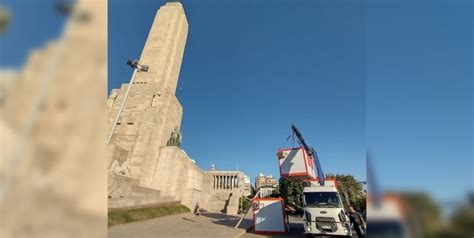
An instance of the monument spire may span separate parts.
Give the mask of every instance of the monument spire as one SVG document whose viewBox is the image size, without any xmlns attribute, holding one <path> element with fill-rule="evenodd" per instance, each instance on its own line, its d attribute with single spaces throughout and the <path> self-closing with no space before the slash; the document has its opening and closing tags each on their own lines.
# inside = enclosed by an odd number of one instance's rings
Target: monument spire
<svg viewBox="0 0 474 238">
<path fill-rule="evenodd" d="M 130 87 L 128 96 L 118 120 L 115 124 L 116 128 L 111 136 L 111 147 L 115 147 L 115 153 L 109 157 L 110 170 L 117 170 L 122 171 L 127 175 L 140 180 L 141 185 L 151 186 L 154 174 L 153 170 L 159 158 L 161 149 L 166 146 L 179 146 L 182 138 L 180 128 L 182 117 L 182 107 L 175 94 L 188 31 L 188 25 L 182 4 L 178 2 L 168 2 L 158 10 L 150 30 L 139 60 L 139 64 L 148 66 L 147 71 L 136 72 L 132 85 L 123 84 L 121 88 L 112 90 L 108 101 L 109 113 L 109 128 L 111 128 L 127 90 Z"/>
<path fill-rule="evenodd" d="M 156 15 L 140 58 L 140 62 L 149 66 L 149 73 L 136 74 L 136 82 L 145 82 L 153 84 L 163 92 L 175 94 L 182 60 L 184 52 L 188 29 L 188 25 L 182 4 L 179 2 L 169 2 L 159 9 Z"/>
</svg>

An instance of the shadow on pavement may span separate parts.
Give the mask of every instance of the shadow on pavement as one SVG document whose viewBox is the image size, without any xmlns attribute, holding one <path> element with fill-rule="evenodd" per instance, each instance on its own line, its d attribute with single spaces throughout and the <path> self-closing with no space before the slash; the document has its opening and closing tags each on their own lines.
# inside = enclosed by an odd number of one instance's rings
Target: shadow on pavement
<svg viewBox="0 0 474 238">
<path fill-rule="evenodd" d="M 240 216 L 234 216 L 221 213 L 201 213 L 202 216 L 208 217 L 214 219 L 211 221 L 215 224 L 227 226 L 233 228 L 238 222 L 240 218 Z M 253 220 L 252 219 L 244 218 L 242 222 L 239 227 L 239 228 L 246 229 L 250 228 L 253 224 Z"/>
<path fill-rule="evenodd" d="M 184 217 L 182 217 L 182 219 L 188 221 L 195 222 L 197 221 Z"/>
<path fill-rule="evenodd" d="M 241 217 L 237 216 L 228 215 L 223 213 L 221 213 L 204 212 L 203 212 L 201 213 L 200 214 L 200 215 L 211 218 L 216 219 L 224 219 L 235 218 L 233 219 L 237 218 L 237 219 Z"/>
</svg>

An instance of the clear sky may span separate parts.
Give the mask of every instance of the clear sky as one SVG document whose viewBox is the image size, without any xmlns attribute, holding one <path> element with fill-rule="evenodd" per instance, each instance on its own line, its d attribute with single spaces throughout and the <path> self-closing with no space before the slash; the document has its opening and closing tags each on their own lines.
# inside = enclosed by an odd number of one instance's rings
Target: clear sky
<svg viewBox="0 0 474 238">
<path fill-rule="evenodd" d="M 406 188 L 428 191 L 440 200 L 462 198 L 467 190 L 473 187 L 472 128 L 473 101 L 472 96 L 472 40 L 473 4 L 468 0 L 440 1 L 428 4 L 422 1 L 374 1 L 364 2 L 351 0 L 269 1 L 183 0 L 189 24 L 189 32 L 177 94 L 184 108 L 182 129 L 184 134 L 183 147 L 202 169 L 209 169 L 212 160 L 219 169 L 235 169 L 237 165 L 253 179 L 260 171 L 278 176 L 278 168 L 275 153 L 279 147 L 291 146 L 291 142 L 284 141 L 290 133 L 290 124 L 295 123 L 303 133 L 308 143 L 317 149 L 325 172 L 353 174 L 360 180 L 365 180 L 365 151 L 367 143 L 373 153 L 376 172 L 383 188 Z M 109 90 L 129 81 L 132 71 L 125 65 L 126 59 L 139 57 L 156 11 L 166 1 L 132 0 L 109 0 Z M 21 65 L 29 51 L 44 44 L 46 39 L 56 36 L 62 23 L 61 19 L 52 6 L 53 0 L 42 1 L 41 5 L 32 0 L 15 1 L 7 0 L 5 4 L 13 10 L 12 28 L 6 38 L 1 38 L 0 67 Z"/>
<path fill-rule="evenodd" d="M 366 45 L 367 59 L 366 64 L 367 72 L 367 142 L 373 153 L 377 172 L 383 186 L 391 188 L 409 188 L 415 190 L 429 190 L 440 200 L 465 198 L 467 189 L 473 190 L 474 179 L 473 174 L 474 170 L 472 148 L 473 77 L 472 72 L 473 36 L 473 1 L 439 1 L 397 4 L 393 3 L 369 4 L 367 10 L 367 38 Z"/>
</svg>

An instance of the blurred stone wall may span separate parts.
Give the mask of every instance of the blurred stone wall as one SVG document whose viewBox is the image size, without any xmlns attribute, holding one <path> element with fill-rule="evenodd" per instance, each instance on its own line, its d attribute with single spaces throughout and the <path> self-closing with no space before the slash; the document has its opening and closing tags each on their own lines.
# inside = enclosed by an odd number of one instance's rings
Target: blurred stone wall
<svg viewBox="0 0 474 238">
<path fill-rule="evenodd" d="M 1 188 L 0 213 L 2 217 L 0 225 L 1 237 L 105 237 L 107 224 L 106 175 L 106 153 L 105 149 L 106 131 L 107 38 L 107 2 L 95 0 L 78 0 L 60 37 L 47 45 L 32 52 L 24 67 L 19 73 L 14 85 L 10 85 L 3 105 L 0 109 L 1 161 Z"/>
</svg>

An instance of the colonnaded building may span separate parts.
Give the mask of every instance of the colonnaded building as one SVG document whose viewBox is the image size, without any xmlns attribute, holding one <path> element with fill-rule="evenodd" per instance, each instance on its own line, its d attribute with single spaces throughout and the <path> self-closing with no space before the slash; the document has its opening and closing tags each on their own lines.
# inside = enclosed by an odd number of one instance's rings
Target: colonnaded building
<svg viewBox="0 0 474 238">
<path fill-rule="evenodd" d="M 111 130 L 120 107 L 124 99 L 128 87 L 131 87 L 122 112 L 116 124 L 108 149 L 108 201 L 109 209 L 155 206 L 172 202 L 178 202 L 192 209 L 198 201 L 202 208 L 211 211 L 220 211 L 232 214 L 237 214 L 239 197 L 245 194 L 245 175 L 238 171 L 202 171 L 180 146 L 182 137 L 180 130 L 183 109 L 175 94 L 188 32 L 188 24 L 183 7 L 180 2 L 172 2 L 163 6 L 158 10 L 139 60 L 139 64 L 148 66 L 148 70 L 136 71 L 133 85 L 123 84 L 120 89 L 112 89 L 107 103 L 109 130 Z"/>
</svg>

